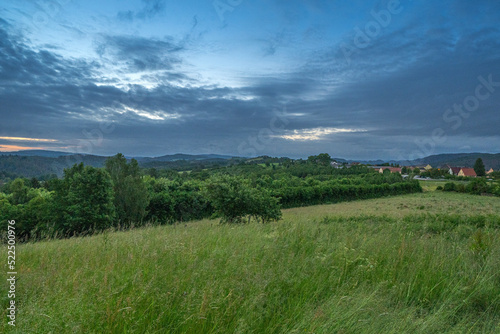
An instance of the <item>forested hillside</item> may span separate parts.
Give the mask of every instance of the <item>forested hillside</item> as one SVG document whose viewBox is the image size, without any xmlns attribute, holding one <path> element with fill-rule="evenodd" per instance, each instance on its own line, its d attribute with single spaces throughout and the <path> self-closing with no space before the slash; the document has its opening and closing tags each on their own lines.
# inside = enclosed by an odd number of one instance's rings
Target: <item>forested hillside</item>
<svg viewBox="0 0 500 334">
<path fill-rule="evenodd" d="M 104 166 L 105 162 L 108 157 L 91 155 L 84 155 L 72 154 L 60 156 L 55 156 L 56 154 L 48 154 L 36 155 L 28 155 L 6 154 L 0 155 L 0 172 L 15 174 L 24 177 L 40 177 L 54 174 L 59 177 L 63 176 L 64 169 L 72 167 L 74 164 L 83 163 L 89 166 L 100 168 Z M 165 157 L 155 158 L 143 158 L 139 160 L 140 167 L 149 168 L 183 170 L 211 168 L 219 166 L 224 166 L 239 162 L 242 159 L 226 159 L 215 156 L 200 156 L 179 155 L 169 158 Z"/>
<path fill-rule="evenodd" d="M 58 176 L 62 176 L 65 168 L 69 168 L 76 163 L 83 163 L 86 165 L 94 167 L 103 167 L 107 157 L 88 155 L 69 155 L 56 157 L 34 156 L 4 155 L 0 155 L 0 171 L 16 174 L 25 177 L 38 177 L 46 175 L 54 174 Z"/>
<path fill-rule="evenodd" d="M 400 174 L 378 173 L 374 169 L 362 166 L 340 169 L 331 167 L 329 163 L 318 159 L 291 161 L 275 164 L 244 164 L 185 172 L 170 171 L 161 175 L 151 175 L 149 170 L 141 170 L 135 158 L 130 161 L 120 154 L 106 160 L 102 169 L 80 163 L 64 171 L 64 177 L 41 182 L 36 179 L 16 179 L 4 185 L 0 197 L 0 219 L 2 223 L 15 216 L 18 221 L 17 235 L 22 238 L 37 238 L 45 236 L 66 236 L 89 233 L 113 227 L 123 227 L 138 226 L 146 223 L 167 224 L 211 217 L 220 219 L 222 223 L 240 223 L 255 220 L 264 223 L 281 218 L 281 208 L 287 208 L 403 194 L 423 191 L 418 181 L 404 180 Z"/>
</svg>

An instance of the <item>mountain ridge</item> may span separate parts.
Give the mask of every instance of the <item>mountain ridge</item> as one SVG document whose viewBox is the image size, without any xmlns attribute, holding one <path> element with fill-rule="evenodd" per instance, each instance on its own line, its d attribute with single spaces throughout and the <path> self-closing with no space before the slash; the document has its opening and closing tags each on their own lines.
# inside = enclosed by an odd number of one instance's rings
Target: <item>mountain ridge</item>
<svg viewBox="0 0 500 334">
<path fill-rule="evenodd" d="M 28 150 L 30 151 L 7 152 L 0 152 L 0 171 L 26 177 L 37 177 L 50 174 L 62 176 L 65 168 L 69 168 L 76 163 L 81 163 L 95 167 L 103 167 L 108 156 L 102 156 L 87 154 L 78 154 L 66 152 L 39 150 Z M 209 168 L 216 165 L 223 166 L 243 161 L 248 161 L 254 159 L 215 154 L 200 154 L 196 155 L 177 153 L 155 157 L 127 157 L 127 159 L 136 158 L 142 168 L 148 168 L 184 170 L 189 170 L 195 168 Z M 358 162 L 375 165 L 385 163 L 392 163 L 402 165 L 425 165 L 429 164 L 433 167 L 439 168 L 446 164 L 458 167 L 473 167 L 477 158 L 481 157 L 486 169 L 500 170 L 500 153 L 475 153 L 452 153 L 438 154 L 410 161 L 381 160 L 351 160 L 336 158 L 337 162 L 346 163 Z"/>
</svg>

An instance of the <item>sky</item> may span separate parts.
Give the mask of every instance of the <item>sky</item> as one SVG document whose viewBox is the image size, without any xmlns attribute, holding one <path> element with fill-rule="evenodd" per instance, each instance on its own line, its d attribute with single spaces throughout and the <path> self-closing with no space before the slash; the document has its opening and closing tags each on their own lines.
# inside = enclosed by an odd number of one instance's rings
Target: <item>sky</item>
<svg viewBox="0 0 500 334">
<path fill-rule="evenodd" d="M 300 158 L 324 152 L 338 158 L 411 160 L 438 153 L 500 152 L 500 2 L 496 0 L 421 0 L 353 0 L 349 1 L 293 0 L 134 0 L 60 0 L 14 1 L 0 0 L 0 151 L 42 149 L 100 155 L 155 156 L 178 153 L 247 156 L 267 155 Z"/>
</svg>

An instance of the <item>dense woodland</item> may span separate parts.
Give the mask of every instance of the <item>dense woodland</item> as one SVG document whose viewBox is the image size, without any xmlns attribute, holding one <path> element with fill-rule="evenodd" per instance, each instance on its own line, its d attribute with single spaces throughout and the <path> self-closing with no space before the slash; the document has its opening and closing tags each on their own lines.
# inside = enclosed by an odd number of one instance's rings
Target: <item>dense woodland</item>
<svg viewBox="0 0 500 334">
<path fill-rule="evenodd" d="M 385 173 L 381 174 L 368 167 L 362 166 L 338 169 L 330 167 L 322 155 L 299 161 L 286 160 L 262 164 L 242 163 L 237 165 L 207 169 L 198 169 L 182 172 L 171 170 L 141 169 L 134 158 L 129 163 L 123 155 L 119 154 L 106 160 L 104 168 L 89 167 L 81 163 L 65 170 L 63 178 L 50 178 L 46 180 L 18 178 L 5 184 L 0 195 L 0 219 L 4 224 L 7 219 L 16 219 L 17 235 L 21 238 L 61 237 L 86 234 L 111 228 L 127 228 L 147 223 L 160 224 L 169 224 L 205 218 L 218 218 L 223 223 L 239 223 L 252 221 L 267 222 L 281 218 L 281 208 L 286 208 L 402 194 L 423 191 L 417 181 L 405 180 L 398 174 Z"/>
</svg>

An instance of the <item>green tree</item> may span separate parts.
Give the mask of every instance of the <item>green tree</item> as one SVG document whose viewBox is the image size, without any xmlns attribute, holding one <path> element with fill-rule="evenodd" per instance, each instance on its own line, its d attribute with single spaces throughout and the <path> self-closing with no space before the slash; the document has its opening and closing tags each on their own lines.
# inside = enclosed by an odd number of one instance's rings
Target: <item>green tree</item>
<svg viewBox="0 0 500 334">
<path fill-rule="evenodd" d="M 249 216 L 250 215 L 258 221 L 260 220 L 263 223 L 267 223 L 272 221 L 276 221 L 282 218 L 282 214 L 281 209 L 279 203 L 279 199 L 271 196 L 268 190 L 261 188 L 259 189 L 254 188 L 250 190 Z"/>
<path fill-rule="evenodd" d="M 309 156 L 308 158 L 308 162 L 311 163 L 327 166 L 329 166 L 332 159 L 331 158 L 329 154 L 325 153 L 322 153 L 316 156 Z"/>
<path fill-rule="evenodd" d="M 444 191 L 456 191 L 457 189 L 456 184 L 452 182 L 447 182 L 444 186 Z"/>
<path fill-rule="evenodd" d="M 55 184 L 54 203 L 54 210 L 56 213 L 56 230 L 66 233 L 80 233 L 86 231 L 106 229 L 112 225 L 114 216 L 113 195 L 112 183 L 109 175 L 105 170 L 83 165 L 83 162 L 64 171 L 64 178 Z"/>
<path fill-rule="evenodd" d="M 152 177 L 157 178 L 159 177 L 159 173 L 157 169 L 152 167 L 148 169 L 147 174 L 151 176 Z"/>
<path fill-rule="evenodd" d="M 147 219 L 154 222 L 167 223 L 173 223 L 175 220 L 175 214 L 174 199 L 170 193 L 164 192 L 154 193 L 152 194 L 148 207 L 148 212 Z"/>
<path fill-rule="evenodd" d="M 444 171 L 442 171 L 436 168 L 433 168 L 428 171 L 430 177 L 433 178 L 438 178 L 444 175 Z"/>
<path fill-rule="evenodd" d="M 52 193 L 43 188 L 35 189 L 31 188 L 28 196 L 30 199 L 28 203 L 24 205 L 21 211 L 22 213 L 21 217 L 19 218 L 20 222 L 17 227 L 21 230 L 22 235 L 30 238 L 39 236 L 46 231 L 49 235 L 54 233 L 54 218 Z"/>
<path fill-rule="evenodd" d="M 36 189 L 41 187 L 40 183 L 37 178 L 33 177 L 33 179 L 32 177 L 29 183 L 30 188 L 34 188 Z"/>
<path fill-rule="evenodd" d="M 476 173 L 477 176 L 485 176 L 486 174 L 485 167 L 483 162 L 481 158 L 478 158 L 475 163 L 474 165 L 474 169 Z"/>
<path fill-rule="evenodd" d="M 466 185 L 465 190 L 468 193 L 479 195 L 483 193 L 488 193 L 490 192 L 488 183 L 487 182 L 484 178 L 478 178 L 474 179 Z"/>
<path fill-rule="evenodd" d="M 246 217 L 250 218 L 251 216 L 263 222 L 268 222 L 272 220 L 277 220 L 281 218 L 281 213 L 277 199 L 271 196 L 269 192 L 265 191 L 264 189 L 252 188 L 249 180 L 236 176 L 221 175 L 223 176 L 214 176 L 208 180 L 204 192 L 206 197 L 214 208 L 216 215 L 220 217 L 222 223 L 242 223 Z"/>
<path fill-rule="evenodd" d="M 29 189 L 25 184 L 24 180 L 20 178 L 16 178 L 9 186 L 9 190 L 12 195 L 10 200 L 13 205 L 23 204 L 27 202 L 28 202 L 28 191 Z"/>
<path fill-rule="evenodd" d="M 496 182 L 498 183 L 492 187 L 492 193 L 497 196 L 500 196 L 500 182 Z"/>
<path fill-rule="evenodd" d="M 105 167 L 111 177 L 114 193 L 114 203 L 118 221 L 125 224 L 136 223 L 140 223 L 146 215 L 146 209 L 149 203 L 150 195 L 146 186 L 141 177 L 138 162 L 133 158 L 129 164 L 123 154 L 120 153 L 106 160 Z"/>
</svg>

